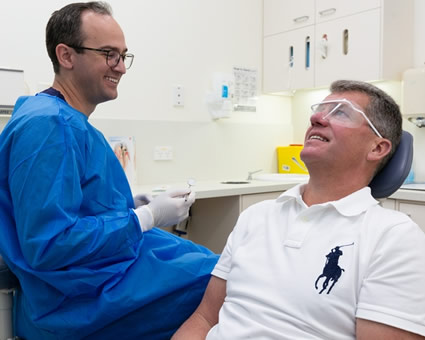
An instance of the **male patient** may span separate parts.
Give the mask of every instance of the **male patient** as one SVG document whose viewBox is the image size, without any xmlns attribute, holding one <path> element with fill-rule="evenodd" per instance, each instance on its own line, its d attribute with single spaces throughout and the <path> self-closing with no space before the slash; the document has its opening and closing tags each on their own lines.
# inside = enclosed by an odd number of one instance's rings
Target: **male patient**
<svg viewBox="0 0 425 340">
<path fill-rule="evenodd" d="M 291 188 L 276 200 L 260 202 L 243 212 L 229 238 L 199 307 L 175 334 L 173 339 L 347 339 L 422 339 L 425 334 L 425 235 L 411 219 L 399 212 L 382 208 L 372 196 L 368 183 L 390 157 L 400 141 L 402 120 L 398 105 L 385 93 L 369 83 L 350 81 L 336 81 L 331 86 L 331 93 L 322 103 L 312 106 L 311 125 L 305 134 L 305 144 L 301 156 L 310 173 L 309 183 Z"/>
</svg>

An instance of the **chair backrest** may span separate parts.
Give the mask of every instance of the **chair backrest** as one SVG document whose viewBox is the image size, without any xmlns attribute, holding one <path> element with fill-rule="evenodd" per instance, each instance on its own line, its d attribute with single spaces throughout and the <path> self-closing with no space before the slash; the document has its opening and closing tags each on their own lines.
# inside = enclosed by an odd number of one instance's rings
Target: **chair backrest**
<svg viewBox="0 0 425 340">
<path fill-rule="evenodd" d="M 381 171 L 377 174 L 375 176 L 369 185 L 370 186 L 373 197 L 378 198 L 385 198 L 389 196 L 399 189 L 408 175 L 412 166 L 413 156 L 413 138 L 411 134 L 406 131 L 402 131 L 402 135 L 400 143 L 392 157 Z"/>
</svg>

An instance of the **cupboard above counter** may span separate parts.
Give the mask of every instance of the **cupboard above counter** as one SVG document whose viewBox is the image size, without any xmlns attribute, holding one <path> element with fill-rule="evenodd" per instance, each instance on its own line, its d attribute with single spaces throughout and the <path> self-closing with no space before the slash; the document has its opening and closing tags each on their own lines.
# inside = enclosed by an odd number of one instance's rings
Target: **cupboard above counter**
<svg viewBox="0 0 425 340">
<path fill-rule="evenodd" d="M 373 9 L 381 7 L 381 0 L 358 0 L 354 1 L 350 0 L 315 0 L 315 22 L 318 23 L 326 21 L 332 20 Z"/>
<path fill-rule="evenodd" d="M 275 34 L 280 33 L 318 23 L 331 20 L 381 7 L 381 0 L 359 0 L 355 1 L 349 0 L 299 0 L 295 1 L 289 0 L 264 0 L 264 27 L 263 36 L 269 36 Z"/>
<path fill-rule="evenodd" d="M 377 80 L 400 80 L 402 72 L 413 66 L 413 0 L 402 1 L 396 0 L 363 0 L 354 2 L 349 0 L 304 0 L 295 2 L 288 0 L 264 0 L 263 77 L 263 92 L 268 93 L 277 93 L 295 89 L 327 86 L 336 79 Z"/>
<path fill-rule="evenodd" d="M 270 0 L 266 0 L 264 3 L 264 17 L 263 26 L 264 24 L 263 32 L 264 36 L 267 36 L 315 24 L 315 0 L 302 0 L 292 1 Z"/>
</svg>

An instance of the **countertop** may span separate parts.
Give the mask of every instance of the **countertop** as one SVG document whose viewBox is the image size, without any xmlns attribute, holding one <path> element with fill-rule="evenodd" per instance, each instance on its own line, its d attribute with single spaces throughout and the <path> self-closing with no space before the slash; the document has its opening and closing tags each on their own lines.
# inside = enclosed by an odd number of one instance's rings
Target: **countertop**
<svg viewBox="0 0 425 340">
<path fill-rule="evenodd" d="M 219 180 L 201 181 L 191 188 L 196 192 L 196 198 L 199 199 L 221 197 L 270 192 L 277 191 L 285 191 L 299 183 L 299 180 L 277 181 L 273 181 L 255 180 L 255 179 L 243 184 L 224 184 Z M 132 186 L 133 194 L 146 193 L 150 193 L 155 196 L 159 193 L 169 189 L 181 188 L 185 188 L 189 185 L 185 182 L 162 185 L 157 185 L 153 184 L 149 185 L 138 185 Z M 404 186 L 388 198 L 403 200 L 425 202 L 425 190 L 411 186 L 405 186 L 410 188 L 407 190 Z"/>
<path fill-rule="evenodd" d="M 407 189 L 402 186 L 402 188 L 397 191 L 392 195 L 388 198 L 401 200 L 416 201 L 425 203 L 425 190 L 421 189 Z"/>
<path fill-rule="evenodd" d="M 297 184 L 297 181 L 272 181 L 252 180 L 248 183 L 240 184 L 224 184 L 219 180 L 212 180 L 210 181 L 201 181 L 196 183 L 192 188 L 196 194 L 196 199 L 197 199 L 242 195 L 278 191 L 285 191 Z M 184 188 L 189 187 L 187 183 L 181 182 L 183 183 L 176 183 L 165 185 L 136 185 L 132 187 L 133 194 L 144 193 L 151 193 L 155 195 L 166 190 L 176 188 Z"/>
</svg>

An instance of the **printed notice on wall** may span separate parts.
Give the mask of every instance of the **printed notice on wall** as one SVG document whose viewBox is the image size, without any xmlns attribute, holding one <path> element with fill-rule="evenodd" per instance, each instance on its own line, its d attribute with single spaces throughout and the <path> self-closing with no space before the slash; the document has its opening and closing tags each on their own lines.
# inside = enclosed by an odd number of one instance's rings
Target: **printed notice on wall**
<svg viewBox="0 0 425 340">
<path fill-rule="evenodd" d="M 234 91 L 234 111 L 256 112 L 257 100 L 257 70 L 248 68 L 234 67 L 234 76 L 235 80 Z"/>
<path fill-rule="evenodd" d="M 136 156 L 135 147 L 135 138 L 130 136 L 131 137 L 111 136 L 113 137 L 108 137 L 108 141 L 119 161 L 124 170 L 130 185 L 136 185 L 136 163 L 135 154 Z"/>
</svg>

